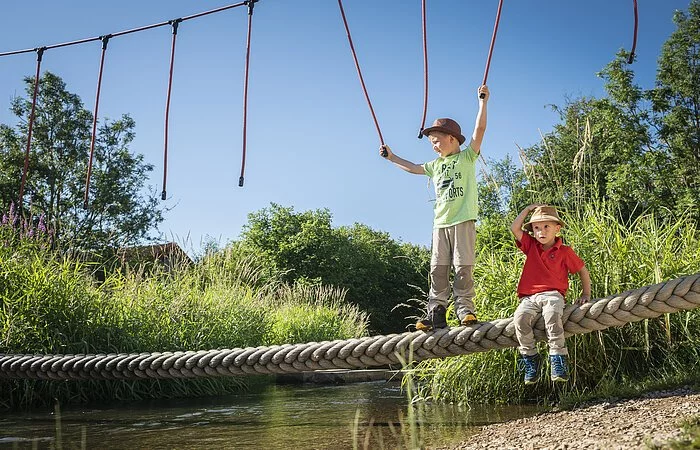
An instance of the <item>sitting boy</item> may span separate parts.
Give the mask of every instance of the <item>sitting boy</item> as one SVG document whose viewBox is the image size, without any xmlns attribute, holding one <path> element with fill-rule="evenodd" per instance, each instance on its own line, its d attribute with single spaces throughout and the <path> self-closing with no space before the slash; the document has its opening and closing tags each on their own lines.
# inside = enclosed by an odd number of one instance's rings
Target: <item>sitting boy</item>
<svg viewBox="0 0 700 450">
<path fill-rule="evenodd" d="M 590 275 L 581 258 L 568 246 L 564 245 L 561 238 L 556 236 L 565 224 L 559 217 L 554 207 L 534 204 L 525 208 L 517 217 L 511 226 L 511 230 L 516 239 L 516 245 L 527 255 L 517 290 L 520 303 L 515 312 L 513 320 L 525 375 L 525 384 L 535 384 L 539 378 L 539 365 L 540 361 L 533 332 L 533 326 L 540 312 L 544 319 L 549 348 L 552 381 L 568 381 L 567 351 L 562 320 L 569 273 L 577 273 L 581 280 L 583 294 L 578 300 L 579 305 L 590 301 L 591 289 Z M 528 233 L 523 232 L 523 222 L 530 212 L 534 212 L 529 221 L 524 226 Z"/>
</svg>

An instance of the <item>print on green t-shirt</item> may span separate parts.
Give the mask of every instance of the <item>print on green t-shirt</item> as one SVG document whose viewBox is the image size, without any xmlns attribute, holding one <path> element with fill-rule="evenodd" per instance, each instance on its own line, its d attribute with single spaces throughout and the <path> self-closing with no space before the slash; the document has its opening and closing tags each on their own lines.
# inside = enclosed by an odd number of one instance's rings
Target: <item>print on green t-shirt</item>
<svg viewBox="0 0 700 450">
<path fill-rule="evenodd" d="M 459 153 L 445 157 L 439 157 L 432 161 L 426 162 L 423 166 L 426 175 L 430 177 L 435 187 L 436 200 L 434 206 L 434 227 L 439 228 L 451 226 L 465 221 L 476 220 L 478 214 L 477 195 L 476 172 L 475 168 L 478 155 L 470 146 L 465 146 Z"/>
</svg>

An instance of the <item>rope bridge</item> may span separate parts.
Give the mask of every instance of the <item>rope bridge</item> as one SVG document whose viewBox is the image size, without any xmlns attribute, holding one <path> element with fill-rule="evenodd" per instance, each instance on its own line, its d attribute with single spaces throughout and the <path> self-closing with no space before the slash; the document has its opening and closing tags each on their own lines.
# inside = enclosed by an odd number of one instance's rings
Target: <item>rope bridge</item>
<svg viewBox="0 0 700 450">
<path fill-rule="evenodd" d="M 340 368 L 354 369 L 389 365 L 411 360 L 418 361 L 514 347 L 518 345 L 511 317 L 477 324 L 472 326 L 441 329 L 426 333 L 420 331 L 343 340 L 245 348 L 198 351 L 121 354 L 47 355 L 0 354 L 0 379 L 37 379 L 50 380 L 187 378 L 291 373 Z M 591 332 L 676 312 L 700 307 L 700 273 L 628 291 L 581 305 L 567 305 L 563 319 L 566 336 Z M 546 339 L 542 317 L 535 325 L 535 335 L 538 340 Z"/>
</svg>

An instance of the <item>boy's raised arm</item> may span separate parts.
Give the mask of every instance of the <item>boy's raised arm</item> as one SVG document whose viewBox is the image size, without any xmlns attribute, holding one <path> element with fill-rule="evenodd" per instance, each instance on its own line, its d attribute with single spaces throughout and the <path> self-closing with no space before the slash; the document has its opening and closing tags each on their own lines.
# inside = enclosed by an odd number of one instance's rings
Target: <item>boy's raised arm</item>
<svg viewBox="0 0 700 450">
<path fill-rule="evenodd" d="M 511 226 L 511 231 L 515 237 L 517 241 L 521 241 L 523 234 L 522 228 L 526 217 L 537 207 L 542 205 L 538 204 L 531 204 L 523 209 L 513 222 Z"/>
<path fill-rule="evenodd" d="M 417 174 L 425 174 L 424 169 L 422 165 L 416 164 L 401 158 L 392 152 L 391 148 L 387 145 L 381 145 L 380 148 L 380 155 L 402 169 L 410 173 Z"/>
<path fill-rule="evenodd" d="M 485 84 L 479 87 L 477 95 L 479 99 L 479 109 L 476 120 L 475 126 L 470 143 L 471 148 L 473 149 L 475 153 L 480 154 L 481 146 L 486 129 L 487 121 L 487 102 L 490 95 L 488 87 Z M 484 94 L 484 98 L 480 98 L 481 94 Z"/>
</svg>

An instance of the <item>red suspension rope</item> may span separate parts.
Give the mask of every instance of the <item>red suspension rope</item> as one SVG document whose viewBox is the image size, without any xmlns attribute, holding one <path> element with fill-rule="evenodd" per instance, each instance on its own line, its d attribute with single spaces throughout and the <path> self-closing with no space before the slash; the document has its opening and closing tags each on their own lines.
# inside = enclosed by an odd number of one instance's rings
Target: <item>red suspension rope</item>
<svg viewBox="0 0 700 450">
<path fill-rule="evenodd" d="M 425 123 L 427 114 L 428 96 L 428 63 L 427 40 L 426 0 L 422 0 L 422 26 L 423 48 L 424 70 L 424 97 L 423 110 L 421 124 L 418 135 L 418 139 L 422 139 L 423 135 L 422 133 L 425 127 Z"/>
<path fill-rule="evenodd" d="M 482 85 L 486 85 L 493 50 L 497 34 L 500 18 L 503 0 L 499 0 L 499 3 L 496 17 L 491 41 L 488 55 L 484 75 Z M 480 94 L 480 98 L 484 98 L 485 94 Z"/>
<path fill-rule="evenodd" d="M 98 117 L 98 112 L 101 87 L 105 55 L 109 39 L 111 38 L 111 34 L 101 37 L 102 43 L 101 57 L 99 71 L 93 119 L 89 159 L 87 171 L 84 199 L 84 208 L 87 209 L 89 200 L 89 190 L 94 154 L 94 149 L 96 137 L 96 129 Z"/>
<path fill-rule="evenodd" d="M 164 134 L 164 160 L 163 185 L 161 197 L 162 200 L 166 200 L 167 169 L 168 155 L 168 143 L 169 121 L 169 115 L 171 95 L 174 65 L 175 49 L 178 27 L 182 19 L 176 19 L 171 21 L 172 31 L 171 51 L 169 73 L 168 85 L 166 101 Z"/>
<path fill-rule="evenodd" d="M 628 64 L 632 64 L 634 60 L 637 41 L 638 23 L 638 9 L 637 0 L 633 0 L 634 10 L 634 23 L 633 42 L 630 54 L 628 58 Z"/>
<path fill-rule="evenodd" d="M 379 138 L 381 145 L 385 145 L 381 131 L 365 85 L 353 43 L 343 7 L 342 0 L 338 0 L 338 3 L 342 17 L 351 50 L 356 68 L 364 94 L 370 110 Z"/>
<path fill-rule="evenodd" d="M 24 191 L 28 170 L 30 152 L 32 135 L 38 92 L 40 81 L 40 70 L 43 54 L 46 49 L 45 47 L 36 48 L 37 56 L 37 61 L 32 106 L 29 119 L 27 142 L 24 161 L 23 172 L 21 180 L 19 195 L 19 207 L 23 209 L 23 201 Z"/>
<path fill-rule="evenodd" d="M 252 20 L 254 5 L 258 0 L 249 0 L 245 3 L 248 5 L 248 24 L 246 48 L 246 56 L 244 82 L 243 120 L 242 143 L 242 155 L 241 170 L 239 180 L 239 187 L 243 187 L 244 183 L 244 176 L 246 155 L 247 139 L 247 111 L 248 95 L 249 73 L 250 48 L 252 24 Z"/>
</svg>

